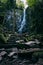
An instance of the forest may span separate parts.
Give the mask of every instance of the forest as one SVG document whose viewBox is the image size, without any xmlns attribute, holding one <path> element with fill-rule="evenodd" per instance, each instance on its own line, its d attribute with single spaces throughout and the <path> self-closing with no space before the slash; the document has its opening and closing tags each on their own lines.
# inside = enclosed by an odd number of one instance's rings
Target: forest
<svg viewBox="0 0 43 65">
<path fill-rule="evenodd" d="M 18 33 L 18 27 L 17 27 L 19 25 L 18 22 L 16 22 L 16 21 L 19 21 L 19 19 L 18 19 L 21 16 L 22 17 L 23 15 L 22 14 L 23 13 L 23 8 L 24 8 L 24 6 L 22 2 L 20 2 L 20 5 L 19 2 L 16 4 L 16 1 L 15 0 L 0 0 L 0 35 L 4 36 L 4 35 L 7 36 L 8 33 L 11 33 L 12 34 L 12 30 L 14 31 L 14 34 L 16 32 Z M 43 38 L 43 1 L 42 0 L 40 1 L 40 0 L 32 0 L 32 1 L 31 0 L 27 0 L 27 4 L 28 4 L 28 6 L 26 10 L 26 25 L 25 25 L 25 29 L 23 30 L 23 34 L 25 33 L 30 36 L 28 38 L 30 37 L 30 38 L 33 38 L 33 37 L 38 38 L 40 41 L 43 41 L 42 37 Z M 9 21 L 10 24 L 9 25 L 7 25 L 9 23 L 5 22 L 5 20 L 8 20 L 6 19 L 8 14 L 7 11 L 12 9 L 14 13 L 13 17 L 14 16 L 14 18 L 12 20 L 15 20 L 15 21 L 13 21 L 13 22 L 12 21 Z M 14 25 L 12 26 L 12 30 L 10 29 L 10 26 L 9 26 L 11 23 L 12 22 L 12 24 L 14 23 Z M 9 26 L 9 30 L 7 29 L 8 27 L 7 26 Z M 15 13 L 18 13 L 18 14 L 15 14 Z M 6 34 L 6 32 L 9 32 Z M 17 16 L 15 17 L 15 16 Z M 18 18 L 16 19 L 16 18 Z M 5 30 L 4 29 L 5 28 Z M 7 23 L 7 24 L 6 23 Z M 9 35 L 8 35 L 9 36 Z M 6 38 L 7 38 L 7 37 Z M 28 39 L 27 40 L 28 40 Z"/>
<path fill-rule="evenodd" d="M 17 48 L 19 52 L 18 55 L 19 53 L 18 57 L 20 55 L 23 59 L 24 55 L 27 55 L 24 57 L 28 57 L 29 58 L 29 63 L 27 64 L 19 64 L 22 65 L 34 65 L 32 64 L 37 65 L 43 65 L 42 61 L 43 63 L 43 0 L 0 0 L 0 48 L 5 48 L 5 49 L 17 47 Z M 28 52 L 30 53 L 28 54 L 27 52 Z M 30 57 L 27 56 L 29 55 Z M 32 52 L 31 50 L 32 48 Z M 26 50 L 30 50 L 28 51 Z M 21 52 L 22 50 L 22 54 Z M 3 65 L 2 63 L 1 65 Z M 11 65 L 10 63 L 9 65 Z M 19 60 L 20 62 L 20 59 Z M 24 59 L 23 60 L 24 62 Z"/>
</svg>

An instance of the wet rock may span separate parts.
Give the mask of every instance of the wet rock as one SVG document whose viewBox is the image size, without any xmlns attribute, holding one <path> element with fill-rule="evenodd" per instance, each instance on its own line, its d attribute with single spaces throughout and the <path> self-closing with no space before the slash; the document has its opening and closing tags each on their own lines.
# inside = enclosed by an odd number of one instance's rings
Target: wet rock
<svg viewBox="0 0 43 65">
<path fill-rule="evenodd" d="M 0 62 L 2 59 L 2 57 L 0 57 Z"/>
<path fill-rule="evenodd" d="M 8 53 L 6 51 L 2 51 L 0 54 L 2 56 L 3 56 Z"/>
<path fill-rule="evenodd" d="M 43 65 L 43 59 L 41 58 L 40 58 L 37 63 L 37 64 L 42 65 Z"/>
<path fill-rule="evenodd" d="M 7 55 L 10 57 L 14 55 L 15 53 L 16 52 L 11 52 Z"/>
</svg>

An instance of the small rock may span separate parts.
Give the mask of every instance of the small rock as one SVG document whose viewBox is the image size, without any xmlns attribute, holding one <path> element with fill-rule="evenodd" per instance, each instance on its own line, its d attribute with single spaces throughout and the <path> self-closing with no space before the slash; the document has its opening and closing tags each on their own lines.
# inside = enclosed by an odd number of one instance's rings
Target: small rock
<svg viewBox="0 0 43 65">
<path fill-rule="evenodd" d="M 14 55 L 15 53 L 16 52 L 11 52 L 7 55 L 10 57 Z"/>
<path fill-rule="evenodd" d="M 0 62 L 2 59 L 2 57 L 0 57 Z"/>
<path fill-rule="evenodd" d="M 2 51 L 0 54 L 2 56 L 4 56 L 7 52 L 6 51 Z"/>
<path fill-rule="evenodd" d="M 17 56 L 13 56 L 13 58 L 17 58 Z"/>
</svg>

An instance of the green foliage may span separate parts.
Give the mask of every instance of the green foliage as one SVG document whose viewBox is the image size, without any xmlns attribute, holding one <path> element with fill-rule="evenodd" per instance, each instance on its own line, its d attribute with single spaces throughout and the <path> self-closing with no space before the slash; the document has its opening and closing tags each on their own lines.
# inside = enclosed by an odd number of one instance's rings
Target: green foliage
<svg viewBox="0 0 43 65">
<path fill-rule="evenodd" d="M 38 2 L 42 2 L 42 0 L 27 0 L 28 5 L 31 7 L 38 3 Z"/>
<path fill-rule="evenodd" d="M 29 6 L 32 6 L 36 4 L 36 0 L 27 0 Z M 39 0 L 37 0 L 37 1 L 38 1 Z"/>
<path fill-rule="evenodd" d="M 13 0 L 0 0 L 0 41 L 2 42 L 3 40 L 3 44 L 5 42 L 6 43 L 9 38 L 9 34 L 3 32 L 3 27 L 4 29 L 3 23 L 6 12 L 8 9 L 14 9 L 15 11 L 15 1 Z"/>
<path fill-rule="evenodd" d="M 43 1 L 41 2 L 39 2 L 39 0 L 38 1 L 37 3 L 34 3 L 35 5 L 34 4 L 32 8 L 32 4 L 30 8 L 29 6 L 26 11 L 28 12 L 26 12 L 27 14 L 27 18 L 26 16 L 27 20 L 28 28 L 28 32 L 33 35 L 35 35 L 40 34 L 38 35 L 43 34 L 43 14 L 42 16 L 43 12 Z M 31 1 L 35 1 L 37 0 L 33 0 Z M 29 1 L 31 0 L 27 0 Z M 30 3 L 31 3 L 31 2 L 30 1 Z"/>
<path fill-rule="evenodd" d="M 10 37 L 11 34 L 4 34 L 6 33 L 2 34 L 4 33 L 0 33 L 0 40 L 1 42 L 4 41 L 2 42 L 7 43 L 7 41 Z"/>
<path fill-rule="evenodd" d="M 16 2 L 16 6 L 20 8 L 23 8 L 24 6 L 23 2 L 21 2 L 20 0 Z"/>
<path fill-rule="evenodd" d="M 1 0 L 2 3 L 6 3 L 8 1 L 6 0 Z"/>
<path fill-rule="evenodd" d="M 39 57 L 43 58 L 43 51 L 36 51 L 38 52 L 34 52 L 32 56 L 33 57 L 38 57 L 41 58 Z"/>
<path fill-rule="evenodd" d="M 15 8 L 15 4 L 14 0 L 7 0 L 6 7 L 8 9 L 10 9 Z"/>
</svg>

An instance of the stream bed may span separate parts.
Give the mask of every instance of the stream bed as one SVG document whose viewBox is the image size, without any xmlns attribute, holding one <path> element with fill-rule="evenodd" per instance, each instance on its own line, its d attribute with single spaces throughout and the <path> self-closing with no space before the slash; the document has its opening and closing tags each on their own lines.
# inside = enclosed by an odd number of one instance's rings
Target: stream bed
<svg viewBox="0 0 43 65">
<path fill-rule="evenodd" d="M 38 58 L 37 60 L 34 58 L 30 59 L 30 58 L 27 58 L 27 55 L 29 57 L 28 54 L 24 54 L 24 56 L 20 55 L 22 56 L 18 55 L 19 54 L 14 52 L 17 52 L 17 48 L 12 48 L 6 49 L 2 48 L 1 50 L 0 48 L 0 65 L 9 65 L 7 64 L 12 65 L 43 65 L 43 58 Z"/>
</svg>

